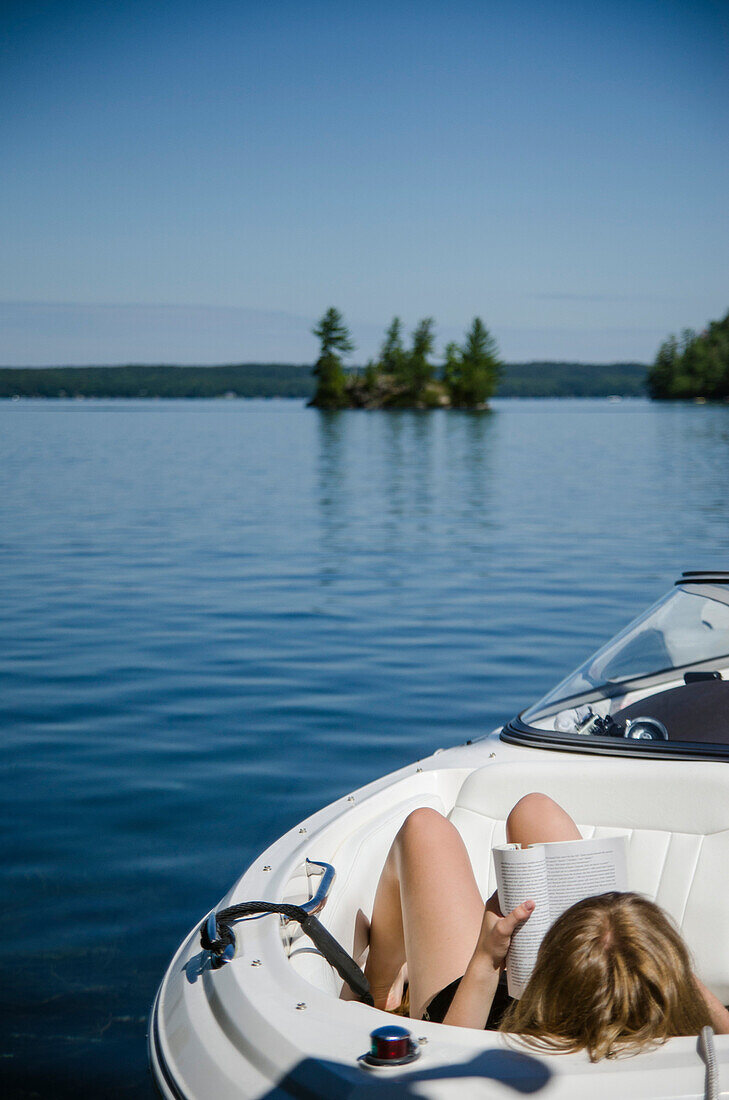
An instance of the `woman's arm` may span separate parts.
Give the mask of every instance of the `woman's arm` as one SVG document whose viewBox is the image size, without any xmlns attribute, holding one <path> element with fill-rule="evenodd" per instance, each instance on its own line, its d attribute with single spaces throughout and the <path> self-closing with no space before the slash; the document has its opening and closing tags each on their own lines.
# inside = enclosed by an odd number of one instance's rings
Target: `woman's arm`
<svg viewBox="0 0 729 1100">
<path fill-rule="evenodd" d="M 476 948 L 444 1019 L 444 1024 L 481 1029 L 485 1027 L 499 980 L 499 975 L 504 966 L 512 935 L 518 926 L 528 919 L 536 906 L 532 900 L 524 902 L 504 917 L 500 912 L 495 893 L 486 904 L 481 930 Z"/>
<path fill-rule="evenodd" d="M 709 1012 L 713 1029 L 716 1034 L 729 1034 L 729 1012 L 727 1009 L 711 991 L 707 989 L 699 979 L 694 974 L 694 979 L 699 990 L 707 1005 Z"/>
</svg>

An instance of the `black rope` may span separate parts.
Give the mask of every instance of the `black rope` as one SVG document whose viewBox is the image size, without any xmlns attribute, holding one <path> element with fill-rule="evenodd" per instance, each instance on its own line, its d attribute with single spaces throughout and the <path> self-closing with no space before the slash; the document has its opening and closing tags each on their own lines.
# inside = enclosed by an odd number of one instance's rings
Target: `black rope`
<svg viewBox="0 0 729 1100">
<path fill-rule="evenodd" d="M 216 912 L 216 925 L 217 939 L 210 941 L 207 930 L 207 919 L 201 926 L 201 946 L 216 955 L 221 955 L 227 946 L 236 942 L 230 923 L 248 916 L 269 913 L 282 915 L 289 919 L 301 923 L 308 915 L 305 909 L 297 905 L 282 903 L 256 902 L 239 903 Z"/>
<path fill-rule="evenodd" d="M 250 916 L 269 913 L 281 915 L 300 924 L 303 932 L 312 940 L 323 956 L 364 1003 L 372 1005 L 373 1001 L 368 980 L 354 960 L 313 914 L 308 913 L 303 907 L 291 904 L 254 901 L 230 906 L 216 913 L 216 938 L 211 941 L 207 929 L 208 919 L 200 927 L 200 939 L 203 949 L 210 951 L 215 958 L 221 958 L 227 947 L 235 944 L 235 936 L 231 926 L 234 921 Z"/>
</svg>

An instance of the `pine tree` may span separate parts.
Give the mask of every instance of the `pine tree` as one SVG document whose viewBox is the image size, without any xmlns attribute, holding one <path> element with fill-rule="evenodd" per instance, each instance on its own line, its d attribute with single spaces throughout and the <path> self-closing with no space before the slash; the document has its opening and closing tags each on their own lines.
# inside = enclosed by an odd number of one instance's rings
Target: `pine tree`
<svg viewBox="0 0 729 1100">
<path fill-rule="evenodd" d="M 443 369 L 443 382 L 452 397 L 455 387 L 459 384 L 462 360 L 461 351 L 457 343 L 454 341 L 447 343 L 445 350 L 445 359 Z"/>
<path fill-rule="evenodd" d="M 671 397 L 679 354 L 677 339 L 672 335 L 661 344 L 654 363 L 647 376 L 647 385 L 650 396 L 657 399 Z"/>
<path fill-rule="evenodd" d="M 483 407 L 495 391 L 502 368 L 495 339 L 484 324 L 480 317 L 476 317 L 458 354 L 452 353 L 451 362 L 446 364 L 448 385 L 453 405 L 463 407 Z"/>
<path fill-rule="evenodd" d="M 379 367 L 382 372 L 398 378 L 402 376 L 405 354 L 402 339 L 402 326 L 400 318 L 396 316 L 388 327 L 380 350 Z"/>
<path fill-rule="evenodd" d="M 347 328 L 344 324 L 342 315 L 335 307 L 330 307 L 323 316 L 318 324 L 312 331 L 313 335 L 317 336 L 321 342 L 320 356 L 324 356 L 337 351 L 344 355 L 351 353 L 355 348 Z"/>
<path fill-rule="evenodd" d="M 432 318 L 425 318 L 419 322 L 413 333 L 411 350 L 404 356 L 403 372 L 404 380 L 413 399 L 417 400 L 422 397 L 424 389 L 434 376 L 434 369 L 428 358 L 433 352 L 435 339 L 433 330 L 435 322 Z"/>
<path fill-rule="evenodd" d="M 345 404 L 346 379 L 341 356 L 349 354 L 355 349 L 347 328 L 344 324 L 342 315 L 335 307 L 330 307 L 311 332 L 320 340 L 320 354 L 313 371 L 318 380 L 316 392 L 310 403 L 315 406 L 325 408 L 337 408 Z"/>
</svg>

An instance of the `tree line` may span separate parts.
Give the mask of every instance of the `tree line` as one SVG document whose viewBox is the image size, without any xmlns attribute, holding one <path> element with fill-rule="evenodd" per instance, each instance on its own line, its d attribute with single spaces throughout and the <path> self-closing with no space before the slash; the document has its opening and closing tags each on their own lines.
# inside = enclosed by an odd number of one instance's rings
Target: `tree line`
<svg viewBox="0 0 729 1100">
<path fill-rule="evenodd" d="M 507 364 L 497 389 L 496 396 L 528 398 L 539 397 L 557 398 L 564 397 L 597 398 L 613 396 L 628 397 L 642 397 L 646 395 L 646 385 L 647 365 L 639 362 L 619 362 L 607 364 L 594 364 L 575 362 L 545 361 L 534 361 L 523 363 Z"/>
<path fill-rule="evenodd" d="M 648 374 L 647 384 L 650 395 L 657 399 L 681 399 L 702 398 L 710 400 L 729 399 L 729 311 L 723 319 L 710 322 L 708 328 L 699 334 L 690 329 L 685 329 L 679 338 L 672 334 L 660 347 L 655 361 Z"/>
<path fill-rule="evenodd" d="M 435 348 L 435 321 L 429 317 L 416 324 L 406 348 L 401 319 L 395 316 L 387 329 L 377 358 L 368 362 L 362 371 L 346 371 L 343 360 L 355 350 L 351 335 L 339 311 L 331 306 L 311 332 L 320 340 L 320 353 L 313 370 L 318 386 L 310 404 L 329 409 L 351 407 L 374 408 L 429 408 L 438 407 L 485 408 L 495 390 L 503 368 L 495 340 L 479 316 L 475 317 L 462 345 L 452 342 L 445 348 L 445 363 L 439 374 L 432 359 Z"/>
<path fill-rule="evenodd" d="M 163 398 L 168 399 L 237 397 L 242 398 L 268 397 L 311 398 L 317 385 L 310 365 L 240 363 L 226 366 L 129 365 L 114 367 L 0 368 L 0 399 L 16 397 L 47 398 Z M 646 365 L 637 363 L 591 364 L 547 361 L 505 364 L 495 396 L 518 397 L 598 397 L 611 395 L 638 396 L 645 394 Z M 360 373 L 367 368 L 354 368 Z"/>
<path fill-rule="evenodd" d="M 249 363 L 218 366 L 129 365 L 109 367 L 0 368 L 0 398 L 25 397 L 48 398 L 197 398 L 278 396 L 309 398 L 313 390 L 310 365 L 270 364 Z"/>
</svg>

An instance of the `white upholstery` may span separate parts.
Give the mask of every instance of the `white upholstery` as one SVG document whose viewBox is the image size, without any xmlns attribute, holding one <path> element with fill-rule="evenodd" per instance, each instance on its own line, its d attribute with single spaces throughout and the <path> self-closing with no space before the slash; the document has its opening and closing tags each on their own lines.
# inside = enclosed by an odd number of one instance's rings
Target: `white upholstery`
<svg viewBox="0 0 729 1100">
<path fill-rule="evenodd" d="M 488 896 L 495 887 L 491 847 L 505 841 L 505 820 L 520 797 L 535 790 L 550 795 L 572 815 L 585 838 L 623 831 L 628 837 L 629 886 L 657 901 L 674 918 L 689 945 L 699 975 L 724 1003 L 729 1002 L 729 766 L 720 763 L 660 761 L 598 757 L 555 756 L 542 762 L 495 763 L 474 771 L 465 781 L 449 816 L 464 838 L 482 895 Z"/>
</svg>

